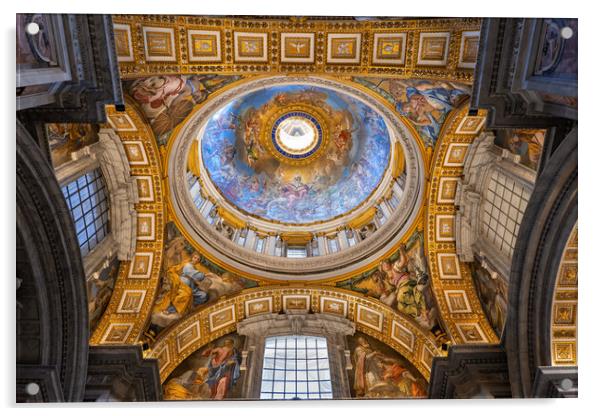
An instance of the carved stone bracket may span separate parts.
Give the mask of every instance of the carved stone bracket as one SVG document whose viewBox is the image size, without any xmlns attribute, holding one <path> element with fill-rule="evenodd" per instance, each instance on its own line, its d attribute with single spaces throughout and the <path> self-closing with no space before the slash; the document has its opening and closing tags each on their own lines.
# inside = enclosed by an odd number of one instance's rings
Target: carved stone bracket
<svg viewBox="0 0 602 416">
<path fill-rule="evenodd" d="M 158 368 L 156 359 L 143 359 L 142 348 L 138 345 L 131 346 L 99 346 L 90 348 L 85 398 L 86 401 L 158 401 L 162 399 L 162 392 Z"/>
<path fill-rule="evenodd" d="M 533 387 L 532 389 L 533 397 L 540 398 L 576 398 L 578 395 L 578 376 L 577 367 L 564 367 L 542 366 L 537 369 Z"/>
<path fill-rule="evenodd" d="M 437 399 L 456 398 L 498 398 L 511 397 L 511 391 L 505 350 L 499 345 L 459 345 L 451 347 L 447 357 L 438 357 L 434 359 L 429 386 L 428 397 Z"/>
</svg>

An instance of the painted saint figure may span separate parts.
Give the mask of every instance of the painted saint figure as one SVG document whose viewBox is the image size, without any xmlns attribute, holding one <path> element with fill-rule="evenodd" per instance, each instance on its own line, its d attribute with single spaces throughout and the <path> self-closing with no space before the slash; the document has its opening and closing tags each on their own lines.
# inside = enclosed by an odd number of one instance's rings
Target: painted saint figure
<svg viewBox="0 0 602 416">
<path fill-rule="evenodd" d="M 426 392 L 422 382 L 416 377 L 411 372 L 400 359 L 378 350 L 371 345 L 366 338 L 360 335 L 357 339 L 357 345 L 353 353 L 354 371 L 354 382 L 353 387 L 356 397 L 375 398 L 426 397 Z"/>
<path fill-rule="evenodd" d="M 369 389 L 375 378 L 367 371 L 368 363 L 377 353 L 371 347 L 365 338 L 360 336 L 357 340 L 358 344 L 354 351 L 355 373 L 353 388 L 357 397 L 363 397 Z"/>
<path fill-rule="evenodd" d="M 240 369 L 241 355 L 235 347 L 232 339 L 228 338 L 224 341 L 224 345 L 220 347 L 209 348 L 203 352 L 202 356 L 209 356 L 208 371 L 206 382 L 211 388 L 211 399 L 220 400 L 224 399 L 236 383 L 240 375 Z"/>
<path fill-rule="evenodd" d="M 184 264 L 180 276 L 180 280 L 191 289 L 192 297 L 192 305 L 197 306 L 206 302 L 208 298 L 207 292 L 200 288 L 199 284 L 205 280 L 205 274 L 199 271 L 194 266 L 199 263 L 201 258 L 199 253 L 196 252 L 192 254 L 190 261 Z M 169 307 L 173 309 L 173 306 Z"/>
<path fill-rule="evenodd" d="M 208 298 L 207 289 L 211 284 L 211 280 L 204 273 L 197 269 L 201 257 L 198 252 L 194 252 L 190 258 L 168 268 L 162 287 L 154 306 L 153 311 L 153 324 L 164 327 L 183 316 L 193 307 L 207 302 Z"/>
</svg>

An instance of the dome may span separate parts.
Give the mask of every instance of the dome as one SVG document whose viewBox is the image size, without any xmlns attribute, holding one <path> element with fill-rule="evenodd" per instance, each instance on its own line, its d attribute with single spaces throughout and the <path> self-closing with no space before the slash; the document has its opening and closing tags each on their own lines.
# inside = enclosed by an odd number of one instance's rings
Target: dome
<svg viewBox="0 0 602 416">
<path fill-rule="evenodd" d="M 203 165 L 216 188 L 232 205 L 243 212 L 262 219 L 289 224 L 304 224 L 326 221 L 354 210 L 366 200 L 379 184 L 389 163 L 391 143 L 386 125 L 382 117 L 368 106 L 348 94 L 332 89 L 300 84 L 292 84 L 269 87 L 243 95 L 219 110 L 210 118 L 199 139 Z"/>
<path fill-rule="evenodd" d="M 261 276 L 266 279 L 321 280 L 340 273 L 352 273 L 395 249 L 396 241 L 414 227 L 419 215 L 425 177 L 420 139 L 387 102 L 355 84 L 323 77 L 297 76 L 274 76 L 245 79 L 209 99 L 191 115 L 170 141 L 168 148 L 168 177 L 171 205 L 175 221 L 207 257 L 247 276 Z"/>
</svg>

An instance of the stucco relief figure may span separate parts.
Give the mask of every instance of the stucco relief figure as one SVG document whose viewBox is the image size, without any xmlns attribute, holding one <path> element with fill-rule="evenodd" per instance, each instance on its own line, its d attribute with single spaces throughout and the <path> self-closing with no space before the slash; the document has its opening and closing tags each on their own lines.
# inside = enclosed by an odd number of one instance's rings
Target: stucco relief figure
<svg viewBox="0 0 602 416">
<path fill-rule="evenodd" d="M 356 335 L 354 340 L 356 344 L 353 355 L 353 394 L 359 398 L 389 398 L 422 397 L 426 396 L 424 383 L 419 376 L 415 376 L 410 369 L 408 364 L 404 363 L 402 358 L 396 354 L 378 347 L 374 347 L 375 342 L 370 342 L 363 335 Z"/>
<path fill-rule="evenodd" d="M 222 400 L 228 398 L 236 398 L 238 383 L 241 374 L 240 367 L 242 358 L 237 345 L 241 345 L 241 340 L 238 336 L 232 335 L 206 346 L 189 357 L 174 371 L 175 375 L 167 380 L 163 385 L 164 399 L 169 400 Z"/>
</svg>

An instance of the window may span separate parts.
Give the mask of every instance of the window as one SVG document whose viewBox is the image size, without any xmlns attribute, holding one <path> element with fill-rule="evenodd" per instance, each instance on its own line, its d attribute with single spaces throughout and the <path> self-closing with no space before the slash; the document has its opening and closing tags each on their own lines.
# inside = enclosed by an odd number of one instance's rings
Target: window
<svg viewBox="0 0 602 416">
<path fill-rule="evenodd" d="M 109 231 L 109 205 L 107 194 L 106 186 L 99 169 L 96 169 L 81 176 L 75 180 L 62 187 L 62 191 L 72 215 L 75 225 L 76 232 L 82 256 L 86 255 L 108 235 Z"/>
<path fill-rule="evenodd" d="M 333 398 L 326 338 L 321 337 L 296 335 L 298 336 L 279 336 L 266 338 L 265 343 L 260 399 L 320 399 Z"/>
<path fill-rule="evenodd" d="M 312 256 L 318 256 L 320 255 L 319 246 L 317 239 L 314 238 L 311 243 Z"/>
<path fill-rule="evenodd" d="M 377 206 L 376 218 L 379 225 L 383 225 L 386 222 L 387 218 L 384 210 L 379 206 Z"/>
<path fill-rule="evenodd" d="M 265 238 L 257 238 L 256 242 L 255 243 L 255 251 L 262 254 L 264 246 L 265 242 Z"/>
<path fill-rule="evenodd" d="M 348 243 L 350 247 L 355 245 L 356 244 L 356 240 L 354 231 L 352 230 L 346 230 L 346 236 Z"/>
<path fill-rule="evenodd" d="M 244 229 L 240 231 L 237 242 L 239 245 L 244 246 L 247 238 L 248 233 L 248 229 Z"/>
<path fill-rule="evenodd" d="M 512 256 L 523 214 L 530 197 L 530 191 L 518 182 L 496 170 L 493 173 L 487 189 L 483 206 L 483 212 L 482 231 L 485 237 L 508 257 Z"/>
<path fill-rule="evenodd" d="M 331 238 L 329 237 L 327 238 L 328 242 L 328 245 L 330 253 L 335 253 L 340 250 L 339 249 L 338 239 L 335 236 Z"/>
<path fill-rule="evenodd" d="M 286 255 L 286 257 L 291 258 L 303 258 L 307 257 L 307 250 L 306 246 L 287 246 Z"/>
<path fill-rule="evenodd" d="M 199 181 L 197 177 L 188 172 L 188 181 L 190 193 L 194 203 L 198 210 L 203 205 L 204 200 L 201 194 L 201 189 Z"/>
<path fill-rule="evenodd" d="M 391 198 L 389 199 L 389 203 L 390 207 L 394 210 L 399 206 L 399 202 L 400 202 L 398 198 L 395 194 L 392 194 Z"/>
<path fill-rule="evenodd" d="M 274 253 L 275 256 L 282 256 L 283 247 L 283 243 L 281 239 L 278 237 L 275 244 Z"/>
</svg>

